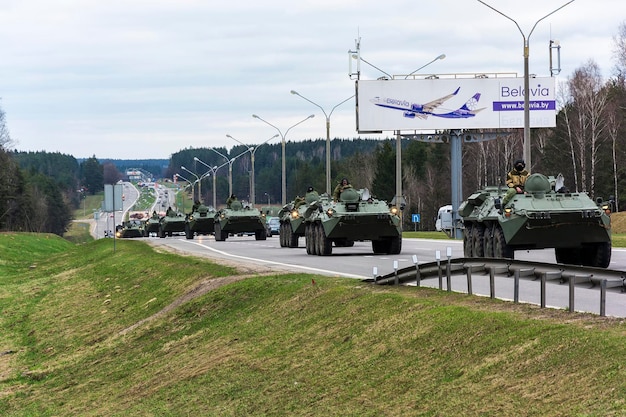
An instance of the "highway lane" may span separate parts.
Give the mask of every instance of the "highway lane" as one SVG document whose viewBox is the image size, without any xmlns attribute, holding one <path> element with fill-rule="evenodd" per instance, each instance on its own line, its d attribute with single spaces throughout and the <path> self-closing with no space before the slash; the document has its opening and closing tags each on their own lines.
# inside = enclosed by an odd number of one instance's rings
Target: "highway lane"
<svg viewBox="0 0 626 417">
<path fill-rule="evenodd" d="M 252 237 L 229 237 L 225 242 L 216 242 L 212 236 L 198 236 L 189 241 L 182 236 L 175 237 L 160 239 L 152 243 L 159 245 L 164 244 L 174 248 L 178 251 L 248 263 L 254 263 L 282 270 L 312 271 L 326 275 L 359 278 L 370 278 L 373 274 L 373 268 L 377 268 L 379 276 L 393 271 L 395 261 L 399 269 L 414 265 L 413 255 L 417 256 L 418 263 L 436 262 L 436 251 L 440 252 L 441 260 L 445 262 L 448 249 L 450 247 L 452 258 L 463 258 L 462 240 L 403 239 L 403 247 L 401 255 L 373 255 L 370 242 L 356 242 L 352 248 L 341 248 L 333 247 L 333 255 L 324 257 L 311 255 L 307 255 L 304 246 L 304 238 L 300 238 L 300 248 L 281 248 L 277 236 L 268 238 L 264 241 L 257 241 Z M 515 259 L 555 263 L 554 249 L 531 251 L 515 251 Z M 626 269 L 626 251 L 622 249 L 613 249 L 611 269 Z"/>
<path fill-rule="evenodd" d="M 200 236 L 188 241 L 183 235 L 164 239 L 150 238 L 150 243 L 156 246 L 166 245 L 182 253 L 219 259 L 258 271 L 293 272 L 304 272 L 332 276 L 360 279 L 372 278 L 375 269 L 378 276 L 394 272 L 394 263 L 399 269 L 414 266 L 413 255 L 417 256 L 418 264 L 434 262 L 438 250 L 442 263 L 446 261 L 449 247 L 452 259 L 463 257 L 462 242 L 454 240 L 403 239 L 403 249 L 401 255 L 373 255 L 370 242 L 355 242 L 354 248 L 333 248 L 333 254 L 329 256 L 321 256 L 307 255 L 302 237 L 299 248 L 281 248 L 277 237 L 270 237 L 263 241 L 257 241 L 252 237 L 230 237 L 224 242 L 216 242 L 212 236 Z M 577 288 L 575 306 L 577 311 L 585 311 L 599 314 L 599 292 L 597 288 Z M 568 286 L 550 282 L 546 305 L 565 309 L 568 304 Z M 607 316 L 626 317 L 626 294 L 607 292 Z M 536 304 L 540 301 L 538 281 L 521 280 L 520 285 L 520 301 Z M 554 251 L 550 250 L 520 251 L 515 252 L 516 259 L 551 263 L 555 262 Z M 473 294 L 486 296 L 490 294 L 488 275 L 474 274 L 473 279 Z M 502 279 L 496 285 L 496 298 L 511 300 L 513 292 L 512 279 Z M 626 270 L 626 249 L 613 249 L 611 269 Z M 466 278 L 457 277 L 453 279 L 451 287 L 454 291 L 465 292 L 467 287 Z M 423 286 L 438 287 L 438 279 L 430 279 L 423 282 Z"/>
</svg>

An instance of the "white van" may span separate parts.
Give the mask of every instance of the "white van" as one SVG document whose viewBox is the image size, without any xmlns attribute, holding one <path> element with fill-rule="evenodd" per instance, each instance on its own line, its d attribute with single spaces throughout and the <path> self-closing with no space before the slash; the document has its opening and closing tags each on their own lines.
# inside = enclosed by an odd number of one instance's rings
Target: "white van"
<svg viewBox="0 0 626 417">
<path fill-rule="evenodd" d="M 453 224 L 452 223 L 452 205 L 447 205 L 439 208 L 435 226 L 437 231 L 443 231 L 449 234 L 451 233 Z"/>
</svg>

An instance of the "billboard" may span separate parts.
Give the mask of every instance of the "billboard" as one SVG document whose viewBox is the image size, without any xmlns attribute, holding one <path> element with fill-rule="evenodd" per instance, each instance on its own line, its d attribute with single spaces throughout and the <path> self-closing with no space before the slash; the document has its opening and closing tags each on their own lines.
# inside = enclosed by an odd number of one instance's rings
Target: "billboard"
<svg viewBox="0 0 626 417">
<path fill-rule="evenodd" d="M 357 80 L 357 132 L 408 130 L 470 129 L 477 128 L 498 128 L 507 129 L 524 127 L 524 78 L 508 77 L 506 78 L 473 78 L 365 80 Z M 555 82 L 552 77 L 542 77 L 529 79 L 529 89 L 530 127 L 554 127 L 556 123 Z"/>
</svg>

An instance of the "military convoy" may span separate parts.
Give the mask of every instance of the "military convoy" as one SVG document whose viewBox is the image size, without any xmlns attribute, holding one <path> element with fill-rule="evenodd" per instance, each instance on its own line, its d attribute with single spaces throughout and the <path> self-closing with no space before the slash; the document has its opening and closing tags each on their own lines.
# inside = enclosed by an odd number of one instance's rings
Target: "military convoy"
<svg viewBox="0 0 626 417">
<path fill-rule="evenodd" d="M 611 259 L 611 241 L 610 202 L 604 202 L 600 199 L 594 202 L 585 192 L 570 192 L 564 187 L 562 175 L 547 177 L 541 174 L 531 174 L 526 180 L 524 194 L 516 194 L 506 205 L 502 203 L 507 187 L 486 187 L 470 195 L 467 200 L 460 204 L 458 212 L 464 224 L 463 246 L 465 257 L 482 257 L 513 258 L 515 250 L 522 250 L 554 248 L 557 262 L 562 263 L 607 268 Z"/>
<path fill-rule="evenodd" d="M 338 201 L 334 201 L 325 194 L 316 202 L 312 203 L 306 208 L 305 227 L 306 250 L 307 254 L 324 256 L 331 255 L 333 243 L 336 247 L 352 247 L 355 241 L 371 241 L 373 252 L 379 254 L 400 254 L 402 247 L 402 232 L 401 221 L 397 207 L 389 205 L 384 201 L 373 198 L 367 189 L 357 190 L 353 188 L 347 188 L 341 192 Z"/>
<path fill-rule="evenodd" d="M 255 208 L 249 206 L 245 206 L 238 200 L 230 202 L 229 207 L 221 209 L 215 214 L 214 221 L 214 233 L 216 241 L 224 241 L 228 238 L 229 234 L 234 234 L 253 233 L 256 240 L 266 240 L 266 234 L 265 214 Z"/>
</svg>

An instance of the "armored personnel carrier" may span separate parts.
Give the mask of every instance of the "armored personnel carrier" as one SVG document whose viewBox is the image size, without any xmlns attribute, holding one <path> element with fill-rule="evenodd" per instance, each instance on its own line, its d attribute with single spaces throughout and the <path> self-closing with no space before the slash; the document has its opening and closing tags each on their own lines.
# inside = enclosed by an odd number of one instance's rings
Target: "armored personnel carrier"
<svg viewBox="0 0 626 417">
<path fill-rule="evenodd" d="M 182 213 L 174 211 L 175 210 L 168 209 L 165 216 L 160 219 L 159 228 L 158 234 L 160 238 L 164 238 L 167 236 L 171 237 L 175 233 L 180 233 L 185 232 L 186 218 Z"/>
<path fill-rule="evenodd" d="M 194 235 L 207 235 L 214 232 L 214 223 L 215 211 L 211 208 L 203 204 L 198 205 L 193 207 L 193 211 L 186 216 L 185 233 L 187 239 L 193 239 Z"/>
<path fill-rule="evenodd" d="M 469 257 L 481 257 L 514 258 L 514 251 L 519 250 L 554 248 L 557 262 L 562 263 L 607 268 L 611 259 L 611 243 L 610 202 L 603 202 L 601 198 L 594 202 L 585 192 L 569 192 L 563 184 L 563 176 L 547 177 L 541 174 L 531 174 L 526 180 L 524 193 L 515 195 L 506 205 L 501 204 L 508 187 L 488 187 L 477 191 L 461 204 L 458 211 L 464 225 L 464 256 Z"/>
<path fill-rule="evenodd" d="M 160 219 L 159 215 L 154 211 L 152 216 L 145 221 L 143 227 L 143 236 L 145 237 L 149 237 L 151 233 L 153 233 L 158 234 L 159 230 L 160 223 Z"/>
<path fill-rule="evenodd" d="M 278 214 L 280 219 L 279 238 L 281 247 L 297 248 L 299 244 L 299 238 L 305 235 L 305 217 L 307 217 L 307 211 L 310 207 L 309 215 L 313 211 L 317 209 L 317 205 L 311 206 L 311 204 L 316 203 L 321 199 L 317 192 L 308 192 L 304 198 L 299 198 L 284 206 Z M 322 198 L 329 199 L 325 193 Z"/>
<path fill-rule="evenodd" d="M 143 236 L 143 226 L 140 221 L 136 220 L 131 220 L 127 221 L 124 221 L 122 225 L 118 225 L 116 228 L 116 238 L 134 238 Z"/>
<path fill-rule="evenodd" d="M 396 207 L 391 207 L 384 201 L 371 197 L 367 189 L 357 190 L 353 188 L 349 188 L 342 191 L 337 202 L 331 200 L 327 197 L 321 199 L 307 208 L 305 220 L 305 234 L 307 254 L 327 256 L 332 254 L 332 245 L 339 247 L 346 247 L 353 246 L 355 241 L 371 241 L 373 253 L 390 254 L 400 254 L 402 245 L 402 236 L 401 221 Z"/>
<path fill-rule="evenodd" d="M 266 240 L 266 232 L 265 215 L 257 209 L 242 205 L 240 201 L 236 200 L 231 203 L 229 208 L 221 209 L 214 215 L 214 232 L 216 241 L 222 241 L 226 240 L 229 234 L 233 234 L 254 233 L 256 240 Z"/>
</svg>

